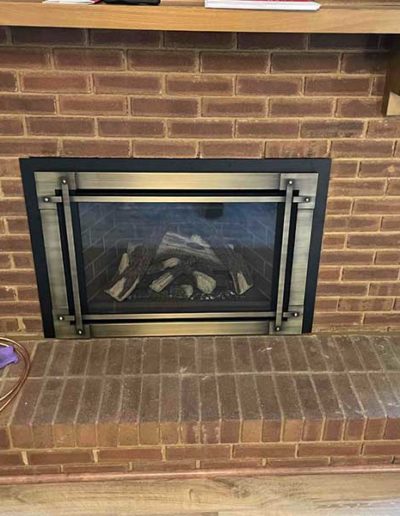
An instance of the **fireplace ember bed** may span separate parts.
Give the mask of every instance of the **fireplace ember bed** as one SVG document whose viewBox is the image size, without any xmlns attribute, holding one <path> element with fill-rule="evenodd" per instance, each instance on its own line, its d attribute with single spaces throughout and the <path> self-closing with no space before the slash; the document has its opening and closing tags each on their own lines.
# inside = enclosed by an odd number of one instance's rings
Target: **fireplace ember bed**
<svg viewBox="0 0 400 516">
<path fill-rule="evenodd" d="M 298 334 L 311 332 L 320 251 L 331 160 L 321 159 L 216 160 L 33 158 L 20 160 L 33 249 L 45 336 L 63 338 L 149 335 Z"/>
</svg>

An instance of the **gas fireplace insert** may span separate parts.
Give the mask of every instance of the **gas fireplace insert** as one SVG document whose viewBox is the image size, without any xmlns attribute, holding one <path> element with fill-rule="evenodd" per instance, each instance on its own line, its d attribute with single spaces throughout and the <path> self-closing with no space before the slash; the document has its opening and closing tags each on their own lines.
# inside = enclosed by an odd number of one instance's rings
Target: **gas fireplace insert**
<svg viewBox="0 0 400 516">
<path fill-rule="evenodd" d="M 311 331 L 330 165 L 327 159 L 211 160 L 191 159 L 99 159 L 31 158 L 21 160 L 21 166 L 45 336 L 63 338 L 149 335 L 298 334 Z"/>
</svg>

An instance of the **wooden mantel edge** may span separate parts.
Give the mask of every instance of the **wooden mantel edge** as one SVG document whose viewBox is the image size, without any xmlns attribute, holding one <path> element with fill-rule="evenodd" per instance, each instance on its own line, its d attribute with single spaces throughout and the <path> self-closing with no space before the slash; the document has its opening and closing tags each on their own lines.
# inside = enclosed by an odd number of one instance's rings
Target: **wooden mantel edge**
<svg viewBox="0 0 400 516">
<path fill-rule="evenodd" d="M 286 12 L 208 9 L 198 6 L 162 6 L 92 5 L 55 5 L 43 4 L 39 1 L 8 1 L 0 0 L 0 25 L 46 27 L 121 29 L 232 32 L 271 32 L 294 33 L 329 33 L 400 34 L 400 5 L 377 3 L 370 6 L 349 1 L 345 5 L 323 6 L 318 12 Z"/>
</svg>

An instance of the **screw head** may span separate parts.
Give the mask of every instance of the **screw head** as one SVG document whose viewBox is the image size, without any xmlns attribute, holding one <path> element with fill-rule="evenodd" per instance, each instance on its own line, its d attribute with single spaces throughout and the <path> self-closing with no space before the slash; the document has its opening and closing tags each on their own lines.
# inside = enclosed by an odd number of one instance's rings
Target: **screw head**
<svg viewBox="0 0 400 516">
<path fill-rule="evenodd" d="M 64 318 L 61 314 L 58 318 L 59 321 L 63 321 L 64 319 Z"/>
<path fill-rule="evenodd" d="M 61 180 L 62 184 L 67 184 L 67 180 L 65 179 L 63 179 Z"/>
<path fill-rule="evenodd" d="M 281 331 L 281 327 L 280 326 L 276 326 L 275 329 L 276 332 L 280 332 Z"/>
<path fill-rule="evenodd" d="M 305 197 L 304 200 L 306 203 L 309 203 L 311 199 L 309 198 L 311 197 Z"/>
<path fill-rule="evenodd" d="M 47 203 L 48 202 L 50 201 L 49 197 L 45 197 L 44 196 L 43 201 Z"/>
<path fill-rule="evenodd" d="M 293 315 L 293 317 L 299 317 L 299 312 L 294 312 Z"/>
<path fill-rule="evenodd" d="M 293 180 L 289 180 L 288 183 L 288 185 L 293 185 Z"/>
<path fill-rule="evenodd" d="M 78 335 L 82 335 L 83 333 L 83 332 L 81 329 L 77 331 Z"/>
</svg>

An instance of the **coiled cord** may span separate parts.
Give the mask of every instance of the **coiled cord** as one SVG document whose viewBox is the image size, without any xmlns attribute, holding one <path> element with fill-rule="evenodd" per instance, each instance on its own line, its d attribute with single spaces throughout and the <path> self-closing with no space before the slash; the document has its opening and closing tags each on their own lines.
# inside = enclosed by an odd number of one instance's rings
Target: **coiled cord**
<svg viewBox="0 0 400 516">
<path fill-rule="evenodd" d="M 25 382 L 28 376 L 31 364 L 30 357 L 28 352 L 26 348 L 21 344 L 13 340 L 4 337 L 0 337 L 0 346 L 4 347 L 8 347 L 12 346 L 17 354 L 23 362 L 24 367 L 20 376 L 18 380 L 9 391 L 4 394 L 0 397 L 0 413 L 13 401 L 21 389 Z"/>
</svg>

